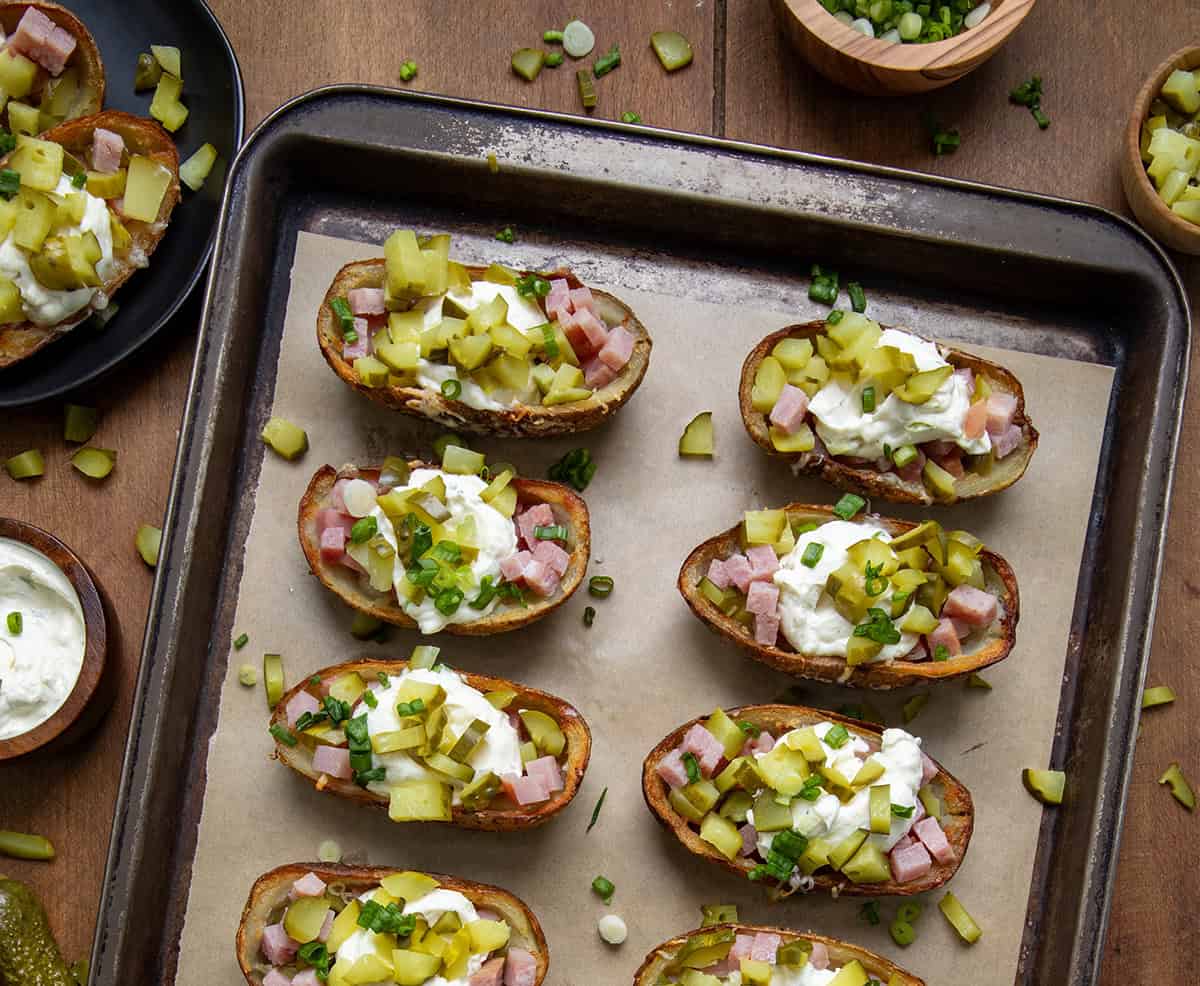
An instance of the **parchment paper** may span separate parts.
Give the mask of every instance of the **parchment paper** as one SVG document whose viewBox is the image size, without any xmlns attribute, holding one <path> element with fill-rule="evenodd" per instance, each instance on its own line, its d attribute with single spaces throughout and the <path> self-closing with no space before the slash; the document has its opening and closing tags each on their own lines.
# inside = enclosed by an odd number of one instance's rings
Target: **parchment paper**
<svg viewBox="0 0 1200 986">
<path fill-rule="evenodd" d="M 935 907 L 941 893 L 927 894 L 916 945 L 902 951 L 886 933 L 897 903 L 881 899 L 882 924 L 872 928 L 859 916 L 860 900 L 809 896 L 770 906 L 757 887 L 693 858 L 660 827 L 643 802 L 639 778 L 644 755 L 668 730 L 714 708 L 775 700 L 790 686 L 807 703 L 832 708 L 866 699 L 899 725 L 899 706 L 918 688 L 885 695 L 802 682 L 764 668 L 717 639 L 690 614 L 674 586 L 679 567 L 690 547 L 739 521 L 742 510 L 794 501 L 830 502 L 837 494 L 817 481 L 794 479 L 781 463 L 769 460 L 744 434 L 735 398 L 743 356 L 761 336 L 797 318 L 786 313 L 732 311 L 692 301 L 609 288 L 630 303 L 654 336 L 653 364 L 638 394 L 608 425 L 581 438 L 552 441 L 475 441 L 475 446 L 536 476 L 571 446 L 587 445 L 600 467 L 586 495 L 594 532 L 591 572 L 613 575 L 617 588 L 605 601 L 589 598 L 585 589 L 551 617 L 530 628 L 493 638 L 436 638 L 449 664 L 532 684 L 571 700 L 591 723 L 595 750 L 581 792 L 570 808 L 538 831 L 505 835 L 428 825 L 394 825 L 381 813 L 324 794 L 272 760 L 263 690 L 238 685 L 237 666 L 270 650 L 283 653 L 289 686 L 314 670 L 368 652 L 404 657 L 421 637 L 394 629 L 385 644 L 360 644 L 347 633 L 351 614 L 310 575 L 296 541 L 296 505 L 311 474 L 321 463 L 378 462 L 384 454 L 428 449 L 439 429 L 386 411 L 354 394 L 327 368 L 315 345 L 314 317 L 329 281 L 342 263 L 382 253 L 378 247 L 301 233 L 296 251 L 275 395 L 275 412 L 306 427 L 312 448 L 297 464 L 265 455 L 233 634 L 249 633 L 250 646 L 233 654 L 208 763 L 208 784 L 178 970 L 180 984 L 241 982 L 231 945 L 245 896 L 256 875 L 285 862 L 315 859 L 318 843 L 332 837 L 357 861 L 447 872 L 507 887 L 533 908 L 544 926 L 552 957 L 548 981 L 555 986 L 626 985 L 651 946 L 699 924 L 701 902 L 737 902 L 744 921 L 790 926 L 850 939 L 887 955 L 931 984 L 1008 985 L 1015 977 L 1041 809 L 1021 787 L 1020 768 L 1046 765 L 1054 729 L 1076 582 L 1112 377 L 1110 368 L 1007 351 L 995 355 L 1020 377 L 1042 442 L 1025 480 L 998 497 L 941 511 L 943 518 L 976 533 L 1010 560 L 1018 576 L 1022 604 L 1017 647 L 1007 661 L 986 673 L 994 691 L 967 690 L 961 682 L 940 687 L 910 729 L 925 738 L 925 748 L 971 788 L 977 811 L 974 839 L 951 888 L 985 930 L 975 947 L 963 946 Z M 700 410 L 713 410 L 718 450 L 714 461 L 680 461 L 675 445 L 685 423 Z M 617 950 L 599 941 L 595 921 L 610 910 L 625 917 L 629 940 Z M 618 888 L 609 909 L 588 888 L 599 873 Z M 596 828 L 584 835 L 592 808 L 605 786 L 609 792 Z M 591 630 L 580 619 L 589 603 L 598 611 Z"/>
</svg>

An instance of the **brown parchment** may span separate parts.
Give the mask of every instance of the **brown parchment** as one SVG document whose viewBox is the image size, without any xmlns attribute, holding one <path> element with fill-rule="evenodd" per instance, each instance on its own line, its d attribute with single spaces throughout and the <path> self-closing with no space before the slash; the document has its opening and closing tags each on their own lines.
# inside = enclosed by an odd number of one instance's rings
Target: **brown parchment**
<svg viewBox="0 0 1200 986">
<path fill-rule="evenodd" d="M 552 954 L 548 982 L 557 986 L 625 985 L 651 946 L 699 923 L 701 902 L 737 902 L 743 919 L 844 937 L 885 954 L 933 984 L 1009 985 L 1015 977 L 1041 809 L 1021 788 L 1021 767 L 1046 765 L 1053 736 L 1067 637 L 1112 374 L 1107 367 L 1006 351 L 993 355 L 1020 377 L 1042 443 L 1025 480 L 997 497 L 940 511 L 1009 558 L 1018 576 L 1022 605 L 1017 647 L 1007 661 L 985 673 L 994 691 L 967 690 L 960 681 L 938 689 L 910 729 L 925 738 L 925 748 L 968 785 L 978 808 L 974 839 L 952 889 L 985 930 L 975 947 L 962 945 L 935 907 L 941 893 L 927 895 L 915 945 L 902 951 L 886 934 L 897 904 L 884 898 L 878 928 L 858 917 L 860 902 L 813 895 L 770 906 L 756 887 L 691 857 L 656 823 L 643 802 L 639 773 L 645 752 L 677 724 L 716 707 L 775 700 L 792 684 L 805 703 L 831 708 L 867 699 L 899 725 L 899 706 L 916 688 L 885 695 L 802 682 L 757 665 L 717 639 L 692 616 L 674 588 L 678 568 L 690 547 L 739 520 L 742 510 L 798 500 L 829 503 L 837 494 L 819 482 L 796 479 L 749 441 L 739 419 L 735 388 L 744 354 L 767 332 L 797 319 L 784 313 L 746 312 L 608 286 L 635 309 L 654 337 L 653 364 L 641 389 L 606 427 L 575 440 L 473 443 L 534 476 L 576 444 L 589 446 L 600 468 L 587 492 L 594 534 L 591 574 L 611 574 L 617 587 L 607 600 L 590 599 L 584 591 L 536 626 L 491 639 L 437 638 L 450 665 L 530 683 L 566 698 L 585 713 L 595 738 L 591 765 L 575 804 L 540 830 L 509 835 L 389 822 L 386 815 L 320 793 L 271 759 L 263 690 L 238 685 L 237 666 L 271 651 L 283 653 L 289 686 L 317 668 L 366 652 L 405 656 L 421 637 L 394 629 L 386 644 L 360 644 L 347 633 L 351 614 L 308 573 L 295 535 L 296 504 L 311 474 L 321 463 L 378 462 L 383 454 L 427 450 L 438 429 L 380 409 L 343 386 L 317 353 L 315 313 L 333 273 L 346 261 L 381 254 L 378 247 L 301 233 L 297 246 L 275 395 L 275 412 L 306 427 L 312 447 L 297 464 L 265 456 L 233 633 L 249 633 L 250 645 L 232 656 L 208 763 L 208 782 L 178 970 L 180 984 L 240 982 L 232 943 L 246 892 L 258 874 L 284 862 L 315 859 L 319 842 L 332 837 L 359 862 L 438 870 L 502 885 L 530 904 L 544 926 Z M 714 411 L 717 451 L 714 461 L 680 461 L 675 446 L 684 424 L 701 409 Z M 595 921 L 610 910 L 624 916 L 629 940 L 616 950 L 599 941 Z M 599 873 L 618 888 L 609 909 L 588 888 Z M 609 792 L 596 828 L 584 835 L 593 806 L 605 786 Z M 585 630 L 580 616 L 589 603 L 597 610 L 594 627 Z"/>
</svg>

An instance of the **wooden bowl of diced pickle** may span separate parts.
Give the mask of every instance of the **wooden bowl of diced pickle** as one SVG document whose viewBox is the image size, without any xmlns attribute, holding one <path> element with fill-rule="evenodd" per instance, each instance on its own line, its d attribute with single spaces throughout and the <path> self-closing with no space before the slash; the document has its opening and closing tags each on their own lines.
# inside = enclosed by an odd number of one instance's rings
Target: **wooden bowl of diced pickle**
<svg viewBox="0 0 1200 986">
<path fill-rule="evenodd" d="M 1200 46 L 1190 46 L 1175 53 L 1152 73 L 1138 95 L 1128 126 L 1121 162 L 1122 182 L 1127 200 L 1139 223 L 1160 243 L 1183 252 L 1200 255 Z"/>
</svg>

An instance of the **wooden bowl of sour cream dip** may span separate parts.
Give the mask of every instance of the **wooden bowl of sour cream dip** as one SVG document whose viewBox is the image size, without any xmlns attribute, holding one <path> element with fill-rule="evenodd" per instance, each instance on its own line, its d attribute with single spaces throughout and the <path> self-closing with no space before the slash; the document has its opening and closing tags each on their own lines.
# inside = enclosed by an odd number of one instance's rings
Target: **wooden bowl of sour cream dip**
<svg viewBox="0 0 1200 986">
<path fill-rule="evenodd" d="M 107 628 L 103 605 L 96 586 L 81 560 L 53 535 L 23 522 L 0 517 L 0 762 L 28 754 L 68 734 L 98 690 L 105 664 Z"/>
</svg>

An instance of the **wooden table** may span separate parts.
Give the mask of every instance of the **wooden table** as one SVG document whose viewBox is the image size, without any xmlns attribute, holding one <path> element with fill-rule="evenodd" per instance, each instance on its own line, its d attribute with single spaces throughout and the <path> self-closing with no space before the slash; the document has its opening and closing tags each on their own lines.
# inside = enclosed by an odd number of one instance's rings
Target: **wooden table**
<svg viewBox="0 0 1200 986">
<path fill-rule="evenodd" d="M 1194 13 L 1185 2 L 1155 5 L 1152 16 L 1133 19 L 1124 0 L 1100 0 L 1085 13 L 1072 4 L 1043 0 L 1005 50 L 977 72 L 952 88 L 915 100 L 872 100 L 834 89 L 795 58 L 778 35 L 768 0 L 608 0 L 586 13 L 602 47 L 621 42 L 624 64 L 603 82 L 597 116 L 615 118 L 633 109 L 650 125 L 709 133 L 1079 198 L 1124 212 L 1116 155 L 1129 102 L 1151 68 L 1195 33 Z M 47 450 L 49 475 L 34 484 L 17 484 L 0 477 L 0 512 L 49 527 L 85 556 L 108 594 L 117 634 L 114 652 L 122 691 L 101 729 L 70 758 L 0 768 L 0 827 L 44 833 L 57 844 L 61 859 L 51 866 L 3 860 L 3 871 L 32 882 L 40 892 L 67 956 L 85 955 L 90 943 L 151 581 L 132 544 L 140 522 L 158 522 L 164 507 L 194 345 L 195 304 L 182 332 L 162 337 L 131 365 L 78 399 L 99 404 L 104 416 L 97 441 L 121 451 L 116 471 L 98 486 L 66 467 L 58 405 L 0 417 L 0 459 L 33 445 Z M 211 0 L 238 53 L 245 77 L 250 125 L 289 97 L 320 84 L 353 81 L 394 84 L 399 63 L 410 57 L 421 65 L 414 86 L 430 91 L 573 112 L 578 108 L 572 73 L 566 65 L 527 85 L 508 72 L 507 57 L 514 48 L 537 43 L 543 29 L 560 25 L 567 7 L 544 0 L 495 0 L 482 4 L 421 0 L 376 4 L 266 0 Z M 1200 478 L 1200 410 L 1185 420 L 1150 678 L 1174 686 L 1180 701 L 1149 716 L 1140 740 L 1102 983 L 1179 983 L 1194 980 L 1192 900 L 1200 899 L 1200 871 L 1193 865 L 1196 824 L 1154 781 L 1173 758 L 1200 780 L 1200 681 L 1191 675 L 1190 611 L 1200 597 L 1200 519 L 1190 493 Z M 682 30 L 696 49 L 692 67 L 668 77 L 644 44 L 653 29 Z M 1034 72 L 1044 75 L 1052 129 L 1041 133 L 1025 110 L 1007 104 L 1007 91 Z M 928 111 L 962 132 L 962 147 L 954 156 L 932 157 L 920 118 Z M 1180 264 L 1196 304 L 1200 263 Z"/>
</svg>

